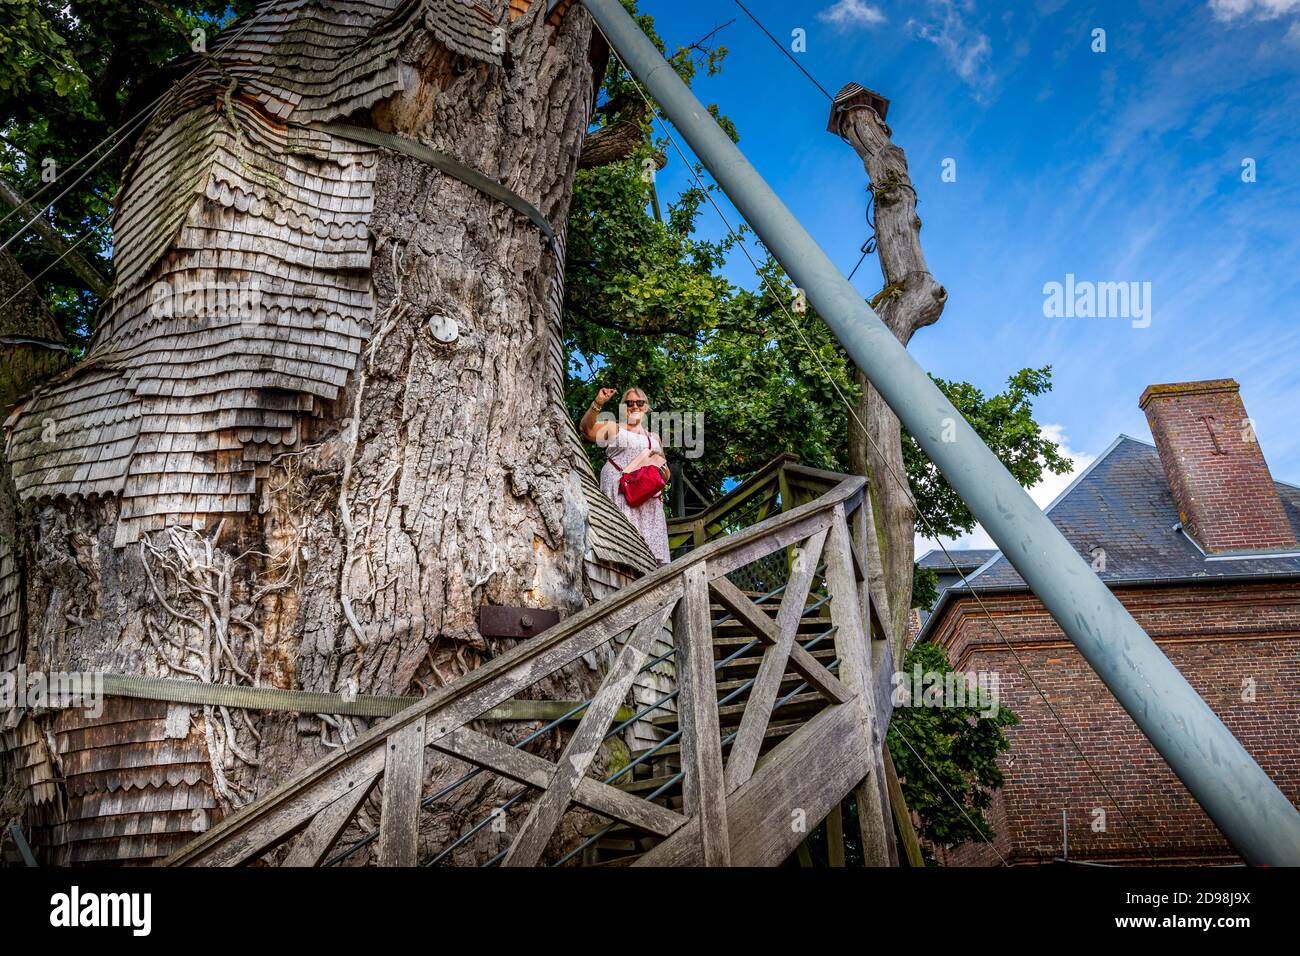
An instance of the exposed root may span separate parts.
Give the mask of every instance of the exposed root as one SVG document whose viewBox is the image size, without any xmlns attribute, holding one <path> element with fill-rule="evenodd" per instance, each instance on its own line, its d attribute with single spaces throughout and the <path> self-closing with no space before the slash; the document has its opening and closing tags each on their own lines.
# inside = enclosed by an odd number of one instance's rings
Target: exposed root
<svg viewBox="0 0 1300 956">
<path fill-rule="evenodd" d="M 248 619 L 248 609 L 234 610 L 232 598 L 239 559 L 214 546 L 214 540 L 191 530 L 174 527 L 139 542 L 140 559 L 151 592 L 153 613 L 144 617 L 145 633 L 168 676 L 180 676 L 210 683 L 259 685 L 263 651 L 261 630 Z M 252 791 L 239 778 L 250 777 L 261 762 L 253 755 L 260 738 L 246 713 L 241 730 L 250 743 L 245 746 L 227 708 L 203 707 L 203 724 L 214 786 L 221 800 L 233 809 L 251 801 Z"/>
</svg>

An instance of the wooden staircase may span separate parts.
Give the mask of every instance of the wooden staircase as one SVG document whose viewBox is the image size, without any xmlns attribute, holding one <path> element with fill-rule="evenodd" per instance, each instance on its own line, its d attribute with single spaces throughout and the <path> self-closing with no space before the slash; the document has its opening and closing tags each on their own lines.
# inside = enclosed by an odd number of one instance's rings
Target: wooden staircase
<svg viewBox="0 0 1300 956">
<path fill-rule="evenodd" d="M 890 712 L 891 654 L 868 595 L 868 518 L 864 479 L 814 471 L 780 458 L 712 507 L 670 528 L 676 556 L 672 563 L 507 652 L 392 718 L 201 835 L 167 861 L 171 865 L 443 865 L 453 861 L 508 865 L 776 865 L 786 861 L 821 820 L 838 820 L 842 800 L 854 793 L 867 861 L 888 863 L 892 835 L 881 755 Z M 556 720 L 511 745 L 470 726 L 475 719 L 568 667 L 572 670 L 596 651 L 613 660 L 577 722 Z M 486 773 L 512 786 L 515 795 L 439 843 L 430 824 L 448 793 Z M 666 660 L 674 665 L 677 687 L 626 721 L 614 722 L 638 674 Z M 635 719 L 648 722 L 658 740 L 635 751 L 610 747 Z M 459 779 L 426 795 L 434 761 L 467 769 Z M 667 627 L 673 650 L 655 659 L 649 651 Z"/>
<path fill-rule="evenodd" d="M 719 602 L 711 606 L 715 674 L 723 758 L 728 760 L 764 658 L 764 644 Z M 625 792 L 642 796 L 653 793 L 655 801 L 677 810 L 683 806 L 680 732 L 682 724 L 676 712 L 666 710 L 648 720 L 664 737 L 657 745 L 630 752 L 632 772 L 613 784 Z M 777 695 L 759 746 L 759 761 L 823 707 L 827 700 L 796 670 L 788 665 L 778 684 Z M 578 848 L 584 865 L 632 865 L 658 841 L 622 824 L 596 824 L 583 835 L 588 838 Z M 795 640 L 830 674 L 839 671 L 833 639 L 835 629 L 825 608 L 826 597 L 812 593 L 804 615 L 798 620 Z M 773 608 L 771 595 L 749 592 L 744 595 L 766 614 Z"/>
</svg>

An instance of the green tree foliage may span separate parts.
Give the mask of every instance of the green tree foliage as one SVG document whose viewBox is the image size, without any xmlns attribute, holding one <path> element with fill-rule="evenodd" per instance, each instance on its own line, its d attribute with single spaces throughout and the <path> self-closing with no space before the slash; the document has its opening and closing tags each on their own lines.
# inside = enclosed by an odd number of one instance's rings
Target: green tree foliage
<svg viewBox="0 0 1300 956">
<path fill-rule="evenodd" d="M 1021 722 L 1017 716 L 1004 706 L 989 717 L 976 706 L 917 706 L 915 701 L 912 706 L 898 706 L 894 710 L 887 741 L 909 807 L 920 817 L 919 837 L 940 846 L 993 838 L 993 832 L 984 813 L 1004 779 L 995 759 L 1010 746 L 1002 731 Z M 902 671 L 909 676 L 917 665 L 923 674 L 945 675 L 953 672 L 941 647 L 924 642 L 913 647 L 905 657 Z"/>
<path fill-rule="evenodd" d="M 938 597 L 938 574 L 934 569 L 922 567 L 918 563 L 914 570 L 912 598 L 910 607 L 917 608 L 932 609 L 937 601 Z"/>
<path fill-rule="evenodd" d="M 112 198 L 141 125 L 130 122 L 192 64 L 179 61 L 194 45 L 193 30 L 202 29 L 210 50 L 219 27 L 252 8 L 252 0 L 191 0 L 181 5 L 139 0 L 0 0 L 0 114 L 7 118 L 0 132 L 0 177 L 26 198 L 47 185 L 42 172 L 68 170 L 85 153 L 94 155 L 44 191 L 36 202 L 37 210 L 59 197 L 46 216 L 70 244 L 86 237 L 77 249 L 106 276 L 111 276 L 111 235 L 107 223 L 95 229 L 112 208 Z M 45 275 L 39 286 L 60 325 L 75 344 L 87 341 L 99 301 L 62 262 Z M 9 247 L 30 277 L 38 275 L 58 257 L 29 229 Z M 0 224 L 0 241 L 8 240 L 34 212 L 25 210 Z M 119 137 L 99 150 L 95 148 L 114 133 Z M 11 211 L 0 203 L 0 217 Z"/>
<path fill-rule="evenodd" d="M 1023 486 L 1029 487 L 1039 482 L 1046 472 L 1061 474 L 1071 471 L 1071 462 L 1060 453 L 1057 445 L 1043 436 L 1033 416 L 1032 399 L 1051 389 L 1051 366 L 1036 369 L 1026 368 L 1009 377 L 1006 391 L 989 397 L 970 383 L 948 381 L 930 376 L 982 439 Z M 956 537 L 973 529 L 977 521 L 910 434 L 904 432 L 904 460 L 918 508 L 929 522 L 921 524 L 921 531 L 943 537 Z"/>
</svg>

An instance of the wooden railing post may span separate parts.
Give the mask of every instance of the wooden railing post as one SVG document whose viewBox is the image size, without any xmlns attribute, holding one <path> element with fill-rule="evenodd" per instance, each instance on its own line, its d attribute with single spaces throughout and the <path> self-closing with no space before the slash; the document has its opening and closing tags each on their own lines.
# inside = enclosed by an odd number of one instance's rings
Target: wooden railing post
<svg viewBox="0 0 1300 956">
<path fill-rule="evenodd" d="M 699 816 L 699 836 L 702 847 L 701 862 L 706 866 L 727 866 L 730 861 L 730 848 L 712 640 L 707 565 L 702 561 L 684 572 L 684 592 L 674 615 L 674 637 L 677 679 L 679 684 L 678 710 L 682 736 L 680 749 L 683 774 L 683 811 L 687 816 Z"/>
<path fill-rule="evenodd" d="M 882 753 L 886 776 L 886 782 L 890 797 L 890 802 L 894 817 L 910 867 L 920 868 L 925 866 L 924 860 L 917 836 L 890 753 L 886 746 Z"/>
<path fill-rule="evenodd" d="M 390 734 L 386 745 L 379 841 L 379 865 L 394 867 L 413 867 L 417 865 L 418 831 L 426 738 L 426 725 L 423 717 Z"/>
<path fill-rule="evenodd" d="M 788 474 L 783 464 L 778 472 L 778 489 L 781 501 L 781 512 L 788 512 L 796 506 L 793 496 Z M 795 547 L 792 545 L 786 549 L 787 564 L 793 571 L 795 559 Z"/>
<path fill-rule="evenodd" d="M 875 683 L 872 677 L 868 627 L 869 617 L 864 616 L 861 592 L 854 567 L 853 545 L 843 504 L 837 504 L 834 509 L 826 551 L 826 580 L 829 593 L 832 624 L 836 627 L 836 653 L 840 660 L 840 679 L 852 690 L 857 692 L 860 711 L 860 732 L 864 735 L 872 760 L 872 772 L 854 789 L 866 866 L 888 866 L 890 862 L 888 844 L 892 839 L 880 786 L 883 775 L 876 717 Z"/>
</svg>

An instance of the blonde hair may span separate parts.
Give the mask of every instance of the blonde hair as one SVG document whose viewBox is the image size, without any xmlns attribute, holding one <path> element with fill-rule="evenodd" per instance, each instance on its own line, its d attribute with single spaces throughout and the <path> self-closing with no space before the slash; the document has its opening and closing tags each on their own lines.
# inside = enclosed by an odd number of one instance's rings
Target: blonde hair
<svg viewBox="0 0 1300 956">
<path fill-rule="evenodd" d="M 645 391 L 638 387 L 629 387 L 623 394 L 620 400 L 625 403 L 629 396 L 634 395 L 645 401 L 648 409 L 650 403 L 648 396 Z"/>
</svg>

